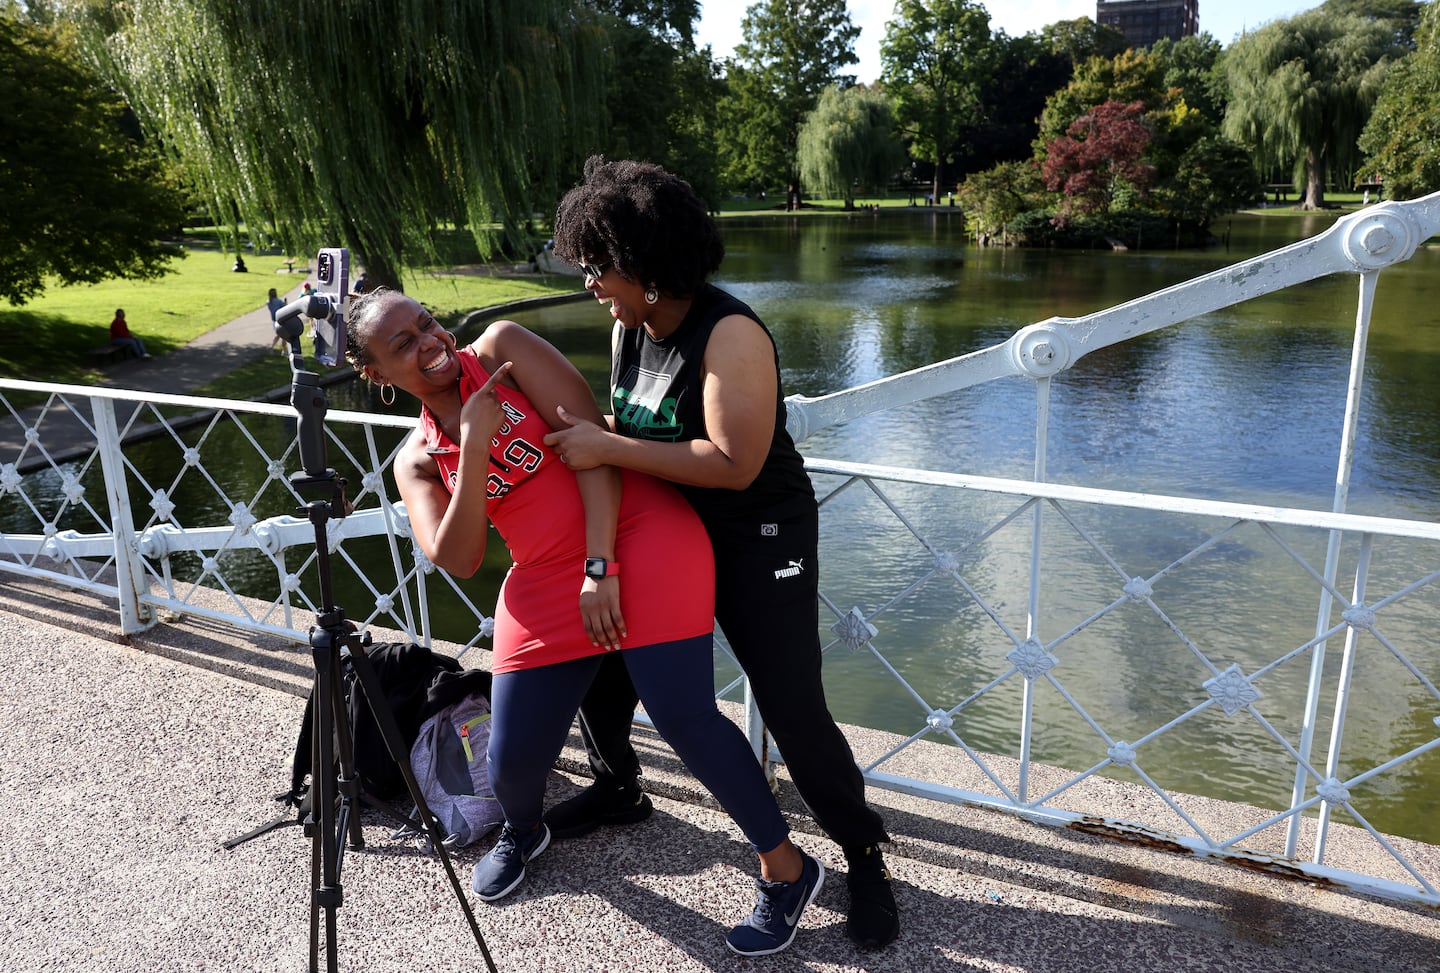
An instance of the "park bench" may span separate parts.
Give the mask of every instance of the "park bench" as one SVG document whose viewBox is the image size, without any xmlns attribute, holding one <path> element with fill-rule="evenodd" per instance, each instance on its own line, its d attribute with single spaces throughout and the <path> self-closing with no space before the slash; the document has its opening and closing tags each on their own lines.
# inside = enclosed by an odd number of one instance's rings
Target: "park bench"
<svg viewBox="0 0 1440 973">
<path fill-rule="evenodd" d="M 88 349 L 85 354 L 90 361 L 97 367 L 101 367 L 121 361 L 133 356 L 133 349 L 129 344 L 121 343 L 108 343 L 103 345 Z"/>
</svg>

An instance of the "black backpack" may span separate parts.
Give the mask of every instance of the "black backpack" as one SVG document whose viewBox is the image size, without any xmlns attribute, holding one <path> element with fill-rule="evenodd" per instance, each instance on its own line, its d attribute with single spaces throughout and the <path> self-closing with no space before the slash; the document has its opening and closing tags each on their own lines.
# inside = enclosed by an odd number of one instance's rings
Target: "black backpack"
<svg viewBox="0 0 1440 973">
<path fill-rule="evenodd" d="M 461 697 L 475 693 L 489 697 L 491 678 L 489 671 L 464 669 L 457 659 L 413 643 L 375 643 L 364 650 L 400 732 L 407 760 L 422 725 L 428 718 Z M 364 794 L 376 801 L 393 801 L 408 793 L 401 767 L 391 755 L 347 654 L 341 664 L 346 715 L 353 737 L 354 768 Z M 223 844 L 228 849 L 281 825 L 302 822 L 311 816 L 313 791 L 312 782 L 313 688 L 307 701 L 292 760 L 291 788 L 274 798 L 298 810 Z"/>
</svg>

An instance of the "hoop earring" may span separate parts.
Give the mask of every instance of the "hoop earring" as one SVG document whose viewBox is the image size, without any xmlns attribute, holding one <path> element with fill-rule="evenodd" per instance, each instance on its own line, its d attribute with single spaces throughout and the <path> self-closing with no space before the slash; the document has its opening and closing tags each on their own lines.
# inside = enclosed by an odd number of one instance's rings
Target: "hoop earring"
<svg viewBox="0 0 1440 973">
<path fill-rule="evenodd" d="M 660 298 L 659 290 L 652 285 L 644 291 L 644 299 L 648 305 L 653 305 L 657 303 Z"/>
<path fill-rule="evenodd" d="M 379 396 L 381 402 L 388 406 L 393 406 L 396 400 L 396 394 L 393 384 L 389 383 L 384 383 L 380 385 Z M 389 399 L 386 398 L 386 390 L 389 390 Z"/>
</svg>

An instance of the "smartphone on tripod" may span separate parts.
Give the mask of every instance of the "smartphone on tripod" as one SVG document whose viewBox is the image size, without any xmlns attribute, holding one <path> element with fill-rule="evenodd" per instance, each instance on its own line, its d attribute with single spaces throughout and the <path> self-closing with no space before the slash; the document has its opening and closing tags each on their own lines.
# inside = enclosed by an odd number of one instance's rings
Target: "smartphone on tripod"
<svg viewBox="0 0 1440 973">
<path fill-rule="evenodd" d="M 334 368 L 345 361 L 345 318 L 351 293 L 350 286 L 349 250 L 345 248 L 321 248 L 317 258 L 317 292 L 328 299 L 332 311 L 327 317 L 314 319 L 315 358 L 323 365 Z"/>
</svg>

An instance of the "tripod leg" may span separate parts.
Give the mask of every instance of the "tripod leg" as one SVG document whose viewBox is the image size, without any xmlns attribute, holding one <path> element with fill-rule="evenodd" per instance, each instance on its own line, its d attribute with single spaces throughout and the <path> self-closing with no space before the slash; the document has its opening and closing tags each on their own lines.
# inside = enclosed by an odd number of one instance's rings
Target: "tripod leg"
<svg viewBox="0 0 1440 973">
<path fill-rule="evenodd" d="M 326 971 L 333 973 L 338 969 L 337 911 L 343 902 L 343 888 L 339 881 L 342 864 L 343 842 L 337 823 L 337 778 L 335 772 L 334 702 L 339 676 L 339 660 L 328 633 L 316 629 L 311 640 L 316 672 L 313 694 L 313 742 L 315 758 L 312 762 L 312 880 L 312 902 L 311 913 L 312 935 L 311 972 L 315 973 L 318 961 L 317 936 L 319 910 L 325 910 Z"/>
<path fill-rule="evenodd" d="M 316 568 L 320 584 L 318 625 L 310 630 L 316 674 L 313 734 L 318 757 L 312 761 L 312 793 L 318 793 L 319 823 L 311 874 L 319 876 L 312 884 L 312 973 L 317 961 L 315 935 L 319 908 L 326 911 L 327 973 L 337 973 L 336 911 L 344 899 L 339 881 L 342 847 L 336 819 L 336 789 L 342 782 L 346 788 L 345 823 L 351 822 L 350 809 L 359 790 L 353 770 L 352 752 L 341 754 L 346 764 L 337 777 L 334 769 L 336 713 L 346 728 L 342 747 L 349 751 L 353 745 L 339 700 L 340 667 L 339 646 L 348 645 L 359 687 L 381 730 L 389 752 L 402 771 L 406 783 L 483 956 L 489 973 L 497 971 L 444 844 L 444 838 L 413 773 L 408 752 L 360 637 L 333 602 L 326 523 L 333 516 L 344 516 L 343 482 L 324 466 L 323 428 L 306 449 L 307 435 L 300 435 L 306 473 L 291 476 L 291 485 L 301 492 L 322 485 L 328 488 L 329 501 L 312 501 L 303 509 L 315 530 Z M 302 395 L 299 373 L 292 387 L 292 403 L 304 419 L 308 407 L 316 418 L 323 417 L 324 396 Z M 352 831 L 359 834 L 358 819 Z"/>
<path fill-rule="evenodd" d="M 340 660 L 338 654 L 334 655 L 335 674 L 332 684 L 332 696 L 331 705 L 336 755 L 338 763 L 337 784 L 341 807 L 337 835 L 348 833 L 350 847 L 357 849 L 364 848 L 363 829 L 359 814 L 359 800 L 361 793 L 361 782 L 354 768 L 353 728 L 349 725 L 344 689 L 344 680 L 340 673 Z"/>
<path fill-rule="evenodd" d="M 318 785 L 318 774 L 313 770 L 320 767 L 318 737 L 314 730 L 315 719 L 312 714 L 311 755 L 312 778 L 311 783 L 311 817 L 306 823 L 312 846 L 310 894 L 310 928 L 309 973 L 318 973 L 319 935 L 319 901 L 318 896 L 321 879 L 321 864 L 324 853 L 322 829 L 314 818 L 314 812 L 316 796 L 315 789 Z M 312 690 L 312 700 L 318 688 L 317 684 Z"/>
<path fill-rule="evenodd" d="M 425 824 L 432 847 L 441 859 L 449 880 L 483 956 L 489 973 L 497 973 L 494 964 L 444 843 L 445 837 L 429 808 L 414 773 L 408 752 L 393 714 L 389 707 L 377 676 L 359 638 L 351 639 L 350 659 L 358 684 L 355 690 L 364 692 L 365 700 L 376 720 L 391 756 L 399 767 L 420 818 Z"/>
</svg>

